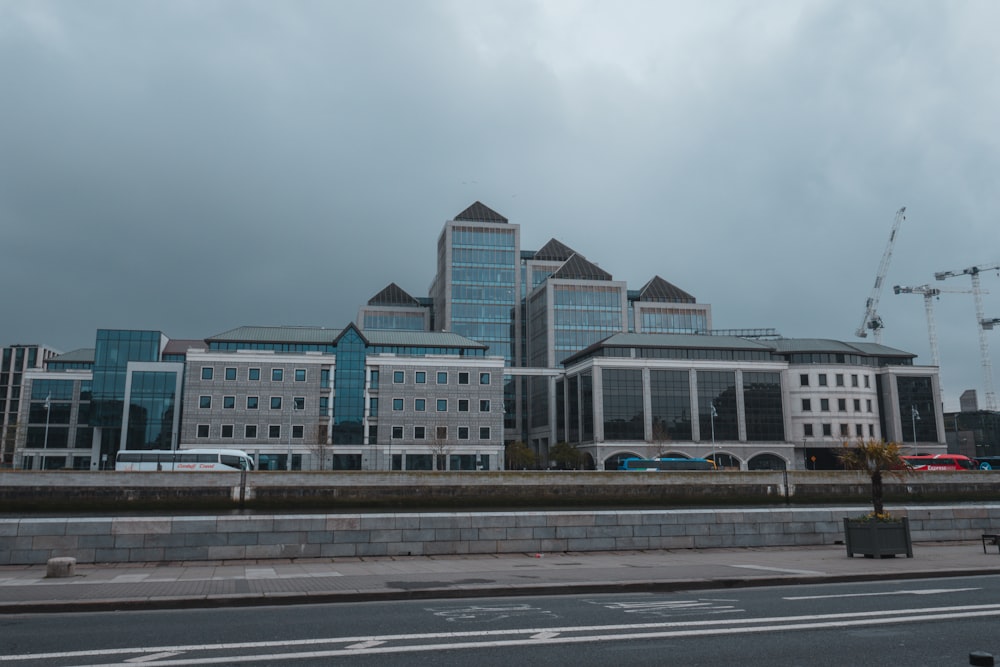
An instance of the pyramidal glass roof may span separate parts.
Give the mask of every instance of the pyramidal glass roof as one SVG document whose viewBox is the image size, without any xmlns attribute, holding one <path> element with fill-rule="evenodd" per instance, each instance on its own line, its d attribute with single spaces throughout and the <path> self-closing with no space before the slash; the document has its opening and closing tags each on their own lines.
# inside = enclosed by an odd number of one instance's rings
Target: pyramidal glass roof
<svg viewBox="0 0 1000 667">
<path fill-rule="evenodd" d="M 368 305 L 373 306 L 421 306 L 417 300 L 394 283 L 391 283 L 368 301 Z"/>
<path fill-rule="evenodd" d="M 552 278 L 563 279 L 592 280 L 599 280 L 608 281 L 612 280 L 611 274 L 605 271 L 586 259 L 582 255 L 574 254 L 552 275 Z"/>
<path fill-rule="evenodd" d="M 455 221 L 478 222 L 501 223 L 508 223 L 508 219 L 478 201 L 476 201 L 462 212 L 455 217 Z"/>
<path fill-rule="evenodd" d="M 641 301 L 665 302 L 678 303 L 696 303 L 696 299 L 691 295 L 658 276 L 655 276 L 643 286 L 639 292 Z"/>
<path fill-rule="evenodd" d="M 551 261 L 565 261 L 575 254 L 575 251 L 557 240 L 553 238 L 534 254 L 531 259 Z"/>
</svg>

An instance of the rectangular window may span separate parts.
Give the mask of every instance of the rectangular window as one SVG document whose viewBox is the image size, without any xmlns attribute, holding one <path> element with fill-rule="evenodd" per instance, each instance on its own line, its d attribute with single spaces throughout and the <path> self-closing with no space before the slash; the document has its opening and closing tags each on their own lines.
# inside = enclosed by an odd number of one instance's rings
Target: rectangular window
<svg viewBox="0 0 1000 667">
<path fill-rule="evenodd" d="M 820 407 L 821 411 L 828 411 L 830 410 L 829 403 L 829 399 L 825 398 L 821 398 L 820 401 Z"/>
<path fill-rule="evenodd" d="M 863 437 L 864 433 L 862 424 L 856 424 L 855 427 L 855 433 L 858 438 L 859 438 Z"/>
<path fill-rule="evenodd" d="M 800 386 L 804 387 L 809 386 L 809 375 L 807 374 L 800 374 Z"/>
<path fill-rule="evenodd" d="M 803 398 L 802 401 L 802 410 L 805 411 L 811 411 L 811 399 L 807 398 Z"/>
<path fill-rule="evenodd" d="M 234 367 L 226 367 L 225 370 L 225 379 L 228 381 L 235 381 L 237 378 L 237 369 Z"/>
<path fill-rule="evenodd" d="M 463 385 L 468 385 L 470 382 L 470 374 L 467 372 L 458 372 L 458 384 Z"/>
<path fill-rule="evenodd" d="M 866 399 L 866 411 L 870 413 L 873 411 L 872 408 L 872 400 L 870 399 Z"/>
<path fill-rule="evenodd" d="M 873 423 L 868 425 L 869 437 L 874 437 L 875 433 L 874 432 L 874 427 Z"/>
<path fill-rule="evenodd" d="M 404 383 L 404 371 L 394 371 L 393 376 L 393 384 L 400 384 Z"/>
<path fill-rule="evenodd" d="M 329 406 L 329 397 L 325 396 L 321 396 L 319 400 L 319 414 L 323 415 L 327 415 Z M 374 412 L 371 416 L 376 416 Z M 376 405 L 377 408 L 377 402 Z"/>
<path fill-rule="evenodd" d="M 840 435 L 843 437 L 847 437 L 849 434 L 849 429 L 848 424 L 840 424 Z"/>
<path fill-rule="evenodd" d="M 248 380 L 253 381 L 260 381 L 260 374 L 261 368 L 250 368 L 248 372 Z"/>
<path fill-rule="evenodd" d="M 214 370 L 212 367 L 202 367 L 201 372 L 201 376 L 202 380 L 213 380 Z"/>
<path fill-rule="evenodd" d="M 403 411 L 403 398 L 393 398 L 393 411 Z"/>
<path fill-rule="evenodd" d="M 416 371 L 415 374 L 415 384 L 426 384 L 426 372 L 422 371 Z"/>
<path fill-rule="evenodd" d="M 866 388 L 870 388 L 870 379 L 868 375 L 864 376 L 864 387 Z"/>
<path fill-rule="evenodd" d="M 330 369 L 325 368 L 320 370 L 321 376 L 320 384 L 321 388 L 325 389 L 330 387 Z"/>
<path fill-rule="evenodd" d="M 248 410 L 254 410 L 258 409 L 259 403 L 259 398 L 256 396 L 248 396 L 246 406 Z"/>
<path fill-rule="evenodd" d="M 403 426 L 393 426 L 391 434 L 392 439 L 403 439 Z"/>
<path fill-rule="evenodd" d="M 233 438 L 234 428 L 233 424 L 224 424 L 221 428 L 221 437 L 224 438 L 229 438 L 229 439 Z"/>
<path fill-rule="evenodd" d="M 282 405 L 282 397 L 278 396 L 272 396 L 270 399 L 270 409 L 275 410 L 280 410 Z"/>
<path fill-rule="evenodd" d="M 235 409 L 235 396 L 223 396 L 223 409 Z"/>
<path fill-rule="evenodd" d="M 197 427 L 197 438 L 209 438 L 209 432 L 210 426 L 207 424 L 199 424 Z"/>
<path fill-rule="evenodd" d="M 211 409 L 212 397 L 204 395 L 199 397 L 199 407 L 202 409 Z"/>
<path fill-rule="evenodd" d="M 458 412 L 469 412 L 469 399 L 458 399 Z"/>
<path fill-rule="evenodd" d="M 293 410 L 305 410 L 305 397 L 293 397 Z"/>
<path fill-rule="evenodd" d="M 812 437 L 813 435 L 813 425 L 811 424 L 804 424 L 803 426 L 804 432 L 804 436 L 807 437 Z"/>
<path fill-rule="evenodd" d="M 818 382 L 819 386 L 827 386 L 827 375 L 825 374 L 819 374 L 818 377 Z"/>
<path fill-rule="evenodd" d="M 458 429 L 458 440 L 465 440 L 469 439 L 469 427 L 465 426 L 459 426 Z"/>
<path fill-rule="evenodd" d="M 425 399 L 419 398 L 414 400 L 414 410 L 420 412 L 425 411 L 425 403 L 426 403 Z"/>
<path fill-rule="evenodd" d="M 369 415 L 372 417 L 378 417 L 378 397 L 371 397 L 369 400 Z"/>
<path fill-rule="evenodd" d="M 441 441 L 447 440 L 447 426 L 437 426 L 435 436 L 436 440 Z"/>
<path fill-rule="evenodd" d="M 306 369 L 295 369 L 295 382 L 302 382 L 306 381 Z"/>
<path fill-rule="evenodd" d="M 852 374 L 851 377 L 851 386 L 854 387 L 858 387 L 859 385 L 858 379 L 858 375 L 856 374 Z"/>
<path fill-rule="evenodd" d="M 448 403 L 447 399 L 437 399 L 437 405 L 436 403 L 437 412 L 447 412 L 448 408 Z"/>
<path fill-rule="evenodd" d="M 479 432 L 479 440 L 490 440 L 490 427 L 480 427 Z"/>
<path fill-rule="evenodd" d="M 844 385 L 844 374 L 840 373 L 839 373 L 835 375 L 835 378 L 836 386 L 841 387 L 845 386 Z"/>
<path fill-rule="evenodd" d="M 425 426 L 414 426 L 414 440 L 421 440 L 425 439 Z"/>
<path fill-rule="evenodd" d="M 374 390 L 379 388 L 379 370 L 370 370 L 370 388 Z"/>
<path fill-rule="evenodd" d="M 824 423 L 822 426 L 822 432 L 823 436 L 832 436 L 832 425 L 828 423 Z"/>
<path fill-rule="evenodd" d="M 847 410 L 846 403 L 846 399 L 841 398 L 839 399 L 838 400 L 838 410 L 842 412 Z"/>
<path fill-rule="evenodd" d="M 480 372 L 480 385 L 489 385 L 491 381 L 491 374 L 488 372 Z"/>
<path fill-rule="evenodd" d="M 245 439 L 257 439 L 257 425 L 253 424 L 245 424 Z"/>
<path fill-rule="evenodd" d="M 490 412 L 490 400 L 486 399 L 481 399 L 480 402 L 480 409 L 479 407 L 480 412 Z"/>
<path fill-rule="evenodd" d="M 304 425 L 293 425 L 292 430 L 292 439 L 302 439 L 303 437 L 304 429 Z"/>
<path fill-rule="evenodd" d="M 860 399 L 853 399 L 853 408 L 855 412 L 860 412 L 861 410 L 861 404 Z"/>
<path fill-rule="evenodd" d="M 281 433 L 281 429 L 280 425 L 269 425 L 268 430 L 268 438 L 280 438 Z"/>
<path fill-rule="evenodd" d="M 437 384 L 444 385 L 448 383 L 448 373 L 440 370 L 437 374 Z"/>
<path fill-rule="evenodd" d="M 275 382 L 279 382 L 283 381 L 283 369 L 279 368 L 273 368 L 271 374 L 271 379 Z"/>
</svg>

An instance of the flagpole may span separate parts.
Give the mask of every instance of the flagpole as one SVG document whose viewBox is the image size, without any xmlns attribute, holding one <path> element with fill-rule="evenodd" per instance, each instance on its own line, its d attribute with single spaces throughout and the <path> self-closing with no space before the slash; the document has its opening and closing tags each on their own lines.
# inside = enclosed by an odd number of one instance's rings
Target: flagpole
<svg viewBox="0 0 1000 667">
<path fill-rule="evenodd" d="M 44 443 L 43 447 L 47 450 L 47 446 L 49 430 L 49 421 L 51 402 L 51 393 L 49 393 L 46 398 L 45 402 L 46 416 L 46 423 L 45 428 Z"/>
</svg>

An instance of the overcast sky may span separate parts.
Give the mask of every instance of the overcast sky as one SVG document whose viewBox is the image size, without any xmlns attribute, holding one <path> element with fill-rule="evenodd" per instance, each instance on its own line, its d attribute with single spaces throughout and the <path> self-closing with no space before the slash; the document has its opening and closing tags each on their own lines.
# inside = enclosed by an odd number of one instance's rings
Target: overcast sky
<svg viewBox="0 0 1000 667">
<path fill-rule="evenodd" d="M 968 276 L 935 282 L 934 272 L 1000 264 L 1000 91 L 999 2 L 988 1 L 543 1 L 521 0 L 197 1 L 0 0 L 0 344 L 44 343 L 63 351 L 93 346 L 96 328 L 157 329 L 174 338 L 204 338 L 241 325 L 295 324 L 341 328 L 356 318 L 358 306 L 393 281 L 415 296 L 426 296 L 435 268 L 436 239 L 443 224 L 477 199 L 520 225 L 523 249 L 536 249 L 556 237 L 635 289 L 657 274 L 712 306 L 716 328 L 773 327 L 786 337 L 855 338 L 897 210 L 907 206 L 878 309 L 885 323 L 882 343 L 931 359 L 922 297 L 892 294 L 894 283 L 970 290 Z M 955 409 L 962 389 L 984 389 L 974 305 L 970 294 L 944 294 L 935 304 L 946 408 Z M 983 275 L 985 316 L 1000 317 L 1000 277 Z"/>
</svg>

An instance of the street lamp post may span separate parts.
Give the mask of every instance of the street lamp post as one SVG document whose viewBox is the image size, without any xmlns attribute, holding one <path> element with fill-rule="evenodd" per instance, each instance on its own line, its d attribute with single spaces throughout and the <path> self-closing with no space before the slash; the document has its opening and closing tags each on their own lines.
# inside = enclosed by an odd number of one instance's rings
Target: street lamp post
<svg viewBox="0 0 1000 667">
<path fill-rule="evenodd" d="M 713 454 L 716 469 L 720 469 L 720 463 L 718 454 L 716 450 L 715 429 L 715 419 L 717 415 L 717 411 L 713 401 L 710 405 L 711 431 Z"/>
<path fill-rule="evenodd" d="M 911 405 L 911 418 L 912 428 L 913 444 L 914 452 L 916 455 L 917 444 L 916 425 L 916 421 L 920 419 L 920 415 L 915 405 Z"/>
<path fill-rule="evenodd" d="M 293 421 L 294 412 L 296 408 L 294 397 L 293 396 L 291 403 L 291 409 L 289 412 L 289 427 L 286 464 L 286 471 L 291 471 L 292 467 L 292 443 Z"/>
</svg>

